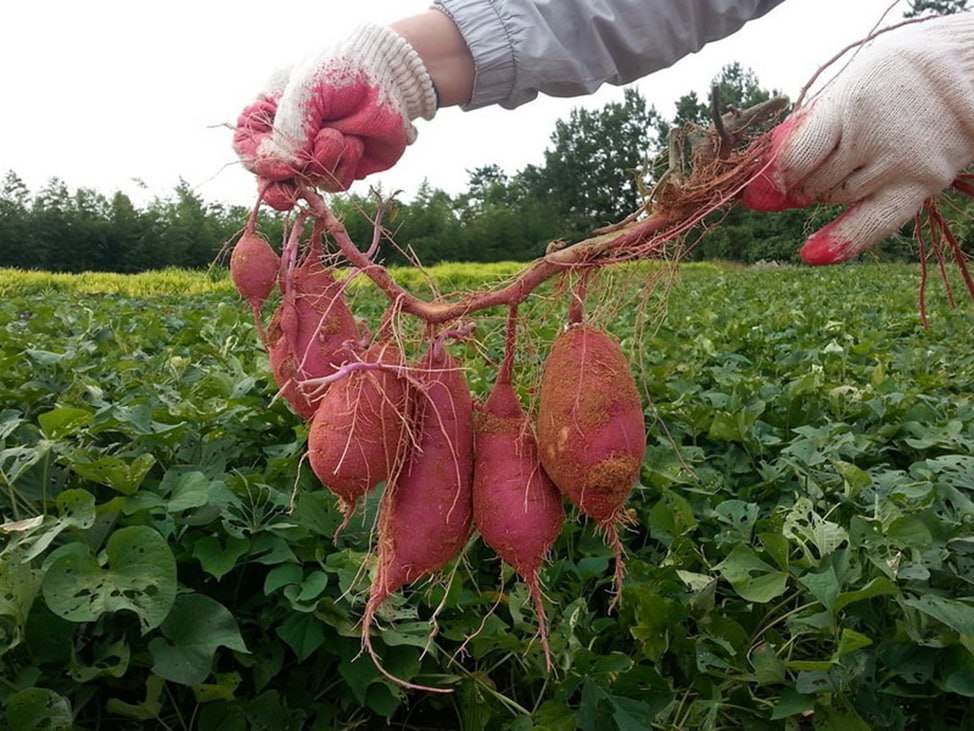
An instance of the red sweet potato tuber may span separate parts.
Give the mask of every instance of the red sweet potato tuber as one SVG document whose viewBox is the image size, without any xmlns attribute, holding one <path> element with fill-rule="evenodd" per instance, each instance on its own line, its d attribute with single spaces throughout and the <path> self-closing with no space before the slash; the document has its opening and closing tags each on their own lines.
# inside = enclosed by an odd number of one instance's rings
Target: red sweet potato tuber
<svg viewBox="0 0 974 731">
<path fill-rule="evenodd" d="M 236 289 L 248 302 L 255 311 L 258 317 L 260 308 L 271 292 L 276 283 L 280 266 L 280 258 L 265 238 L 256 232 L 248 229 L 241 237 L 233 248 L 230 260 L 230 273 Z"/>
<path fill-rule="evenodd" d="M 473 500 L 473 520 L 486 544 L 517 571 L 529 589 L 538 616 L 539 632 L 547 667 L 552 667 L 547 637 L 546 618 L 539 583 L 538 572 L 545 556 L 559 535 L 565 518 L 561 494 L 541 467 L 535 435 L 506 373 L 503 369 L 486 402 L 477 408 L 475 423 L 475 458 Z"/>
<path fill-rule="evenodd" d="M 605 333 L 587 324 L 574 324 L 558 335 L 544 364 L 538 404 L 538 440 L 542 465 L 559 489 L 584 514 L 596 520 L 616 554 L 617 590 L 622 576 L 621 545 L 616 525 L 627 518 L 623 506 L 638 479 L 646 448 L 646 432 L 640 395 L 630 368 L 617 342 Z"/>
<path fill-rule="evenodd" d="M 336 280 L 333 271 L 322 262 L 320 245 L 313 246 L 299 265 L 282 273 L 281 284 L 283 300 L 273 315 L 267 331 L 267 347 L 272 370 L 282 394 L 298 415 L 307 420 L 314 416 L 318 398 L 309 398 L 300 387 L 300 382 L 329 375 L 349 359 L 359 335 L 357 324 L 345 297 L 343 282 Z"/>
<path fill-rule="evenodd" d="M 398 473 L 389 481 L 380 506 L 377 567 L 363 619 L 363 644 L 383 673 L 381 664 L 371 645 L 369 632 L 376 610 L 397 589 L 439 570 L 459 554 L 471 534 L 473 463 L 473 405 L 466 377 L 456 361 L 446 351 L 441 341 L 431 345 L 416 371 L 417 392 L 414 396 L 415 413 L 413 418 L 415 443 Z"/>
<path fill-rule="evenodd" d="M 378 341 L 362 355 L 360 367 L 352 370 L 329 386 L 320 400 L 309 430 L 308 453 L 310 466 L 320 481 L 338 498 L 345 519 L 337 532 L 342 530 L 352 515 L 358 500 L 377 484 L 389 478 L 401 459 L 407 436 L 407 389 L 405 380 L 396 374 L 395 369 L 402 365 L 402 353 L 392 341 Z"/>
</svg>

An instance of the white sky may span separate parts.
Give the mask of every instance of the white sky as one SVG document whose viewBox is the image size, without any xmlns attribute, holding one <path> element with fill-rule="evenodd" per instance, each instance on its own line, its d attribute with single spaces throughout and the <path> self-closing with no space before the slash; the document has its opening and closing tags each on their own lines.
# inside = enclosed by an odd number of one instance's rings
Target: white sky
<svg viewBox="0 0 974 731">
<path fill-rule="evenodd" d="M 251 205 L 255 195 L 253 180 L 235 161 L 228 127 L 272 70 L 326 44 L 340 32 L 362 21 L 389 21 L 426 9 L 429 0 L 300 0 L 275 2 L 244 0 L 170 0 L 162 2 L 42 0 L 6 3 L 2 13 L 3 39 L 0 43 L 0 175 L 14 169 L 35 193 L 52 177 L 60 177 L 72 189 L 85 186 L 109 194 L 122 189 L 139 202 L 167 196 L 182 177 L 207 200 Z M 640 90 L 665 118 L 672 117 L 674 101 L 692 89 L 705 98 L 710 81 L 727 64 L 736 61 L 755 71 L 762 86 L 795 96 L 812 74 L 841 48 L 867 34 L 889 9 L 886 24 L 901 21 L 906 0 L 789 0 L 735 34 L 637 83 Z M 622 89 L 607 86 L 591 97 L 569 99 L 543 98 L 512 111 L 493 107 L 472 112 L 443 109 L 432 122 L 418 121 L 419 138 L 393 170 L 373 176 L 368 182 L 412 194 L 426 177 L 433 186 L 455 194 L 466 188 L 468 170 L 494 162 L 510 173 L 541 160 L 556 120 L 566 118 L 574 106 L 597 108 L 622 96 Z M 365 192 L 369 184 L 357 183 L 352 191 Z M 141 193 L 136 178 L 149 187 Z"/>
</svg>

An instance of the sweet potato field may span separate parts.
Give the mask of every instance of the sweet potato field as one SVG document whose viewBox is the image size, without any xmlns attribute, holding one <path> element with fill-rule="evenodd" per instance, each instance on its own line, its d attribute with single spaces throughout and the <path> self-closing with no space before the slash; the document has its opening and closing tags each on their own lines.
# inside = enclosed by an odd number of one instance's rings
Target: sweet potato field
<svg viewBox="0 0 974 731">
<path fill-rule="evenodd" d="M 362 622 L 376 565 L 373 540 L 382 490 L 371 493 L 337 537 L 343 509 L 315 478 L 307 459 L 308 426 L 280 399 L 249 308 L 227 278 L 173 271 L 130 277 L 41 275 L 0 270 L 0 727 L 13 729 L 409 729 L 633 731 L 637 729 L 969 729 L 974 725 L 974 303 L 950 307 L 939 280 L 926 287 L 926 330 L 918 310 L 919 267 L 863 264 L 831 268 L 683 266 L 644 316 L 606 300 L 592 308 L 600 326 L 620 341 L 640 387 L 649 442 L 619 533 L 627 568 L 621 595 L 615 598 L 613 547 L 573 508 L 537 575 L 547 622 L 546 653 L 530 588 L 475 535 L 443 572 L 389 596 L 371 619 L 373 649 L 390 675 L 449 693 L 408 690 L 382 674 L 362 647 Z M 475 336 L 451 345 L 476 399 L 488 397 L 504 353 L 505 311 L 479 318 Z M 512 382 L 527 408 L 535 408 L 541 362 L 565 319 L 541 294 L 541 305 L 524 317 L 530 335 Z M 392 273 L 407 289 L 474 290 L 512 274 L 517 266 L 448 266 Z M 351 291 L 357 316 L 376 317 L 389 302 L 364 284 Z M 619 286 L 635 286 L 639 271 L 619 274 Z"/>
</svg>

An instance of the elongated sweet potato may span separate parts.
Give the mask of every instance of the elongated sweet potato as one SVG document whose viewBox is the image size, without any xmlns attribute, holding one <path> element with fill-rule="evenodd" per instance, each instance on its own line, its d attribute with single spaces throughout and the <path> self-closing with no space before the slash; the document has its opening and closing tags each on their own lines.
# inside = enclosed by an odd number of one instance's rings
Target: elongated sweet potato
<svg viewBox="0 0 974 731">
<path fill-rule="evenodd" d="M 362 367 L 350 370 L 348 374 L 331 384 L 318 402 L 308 435 L 308 454 L 310 466 L 318 478 L 337 498 L 345 519 L 337 532 L 342 530 L 354 512 L 357 502 L 372 488 L 392 475 L 403 454 L 406 441 L 407 409 L 407 389 L 405 380 L 398 376 L 394 369 L 402 365 L 402 354 L 393 341 L 378 341 L 363 354 L 361 360 Z"/>
<path fill-rule="evenodd" d="M 281 277 L 283 300 L 273 315 L 267 330 L 267 348 L 273 373 L 283 396 L 299 416 L 309 421 L 314 415 L 318 399 L 310 399 L 299 387 L 300 382 L 329 375 L 348 360 L 359 336 L 357 324 L 345 297 L 343 284 L 336 279 L 332 270 L 322 263 L 319 248 L 312 248 L 302 263 Z"/>
<path fill-rule="evenodd" d="M 472 533 L 473 427 L 473 406 L 465 374 L 439 341 L 431 345 L 416 372 L 421 392 L 414 395 L 415 413 L 415 443 L 400 470 L 387 485 L 380 507 L 377 567 L 363 619 L 363 644 L 383 672 L 381 664 L 371 645 L 369 631 L 377 608 L 396 590 L 418 579 L 436 572 L 457 556 Z"/>
<path fill-rule="evenodd" d="M 638 480 L 646 448 L 646 432 L 640 395 L 630 368 L 617 342 L 605 333 L 587 324 L 575 324 L 558 335 L 544 364 L 538 406 L 538 440 L 542 465 L 559 489 L 584 514 L 594 519 L 615 551 L 617 587 L 622 576 L 621 546 L 616 525 L 625 520 L 624 503 Z"/>
<path fill-rule="evenodd" d="M 514 568 L 528 587 L 538 617 L 539 633 L 548 668 L 552 665 L 547 636 L 547 623 L 539 583 L 538 573 L 545 556 L 559 535 L 565 519 L 562 495 L 541 467 L 536 440 L 530 421 L 524 413 L 510 381 L 502 371 L 485 403 L 477 407 L 475 422 L 475 458 L 473 496 L 473 520 L 483 539 L 500 557 Z"/>
</svg>

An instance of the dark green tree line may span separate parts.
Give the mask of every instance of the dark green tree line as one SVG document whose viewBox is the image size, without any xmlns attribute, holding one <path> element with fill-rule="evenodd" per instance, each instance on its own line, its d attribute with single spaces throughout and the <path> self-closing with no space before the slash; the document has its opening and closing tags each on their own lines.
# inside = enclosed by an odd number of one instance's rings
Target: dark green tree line
<svg viewBox="0 0 974 731">
<path fill-rule="evenodd" d="M 52 179 L 37 194 L 31 194 L 22 180 L 12 171 L 6 174 L 0 187 L 0 266 L 68 272 L 93 271 L 114 271 L 128 273 L 171 266 L 201 269 L 213 262 L 224 245 L 242 225 L 247 213 L 245 209 L 207 203 L 186 184 L 179 184 L 170 198 L 155 200 L 146 207 L 136 207 L 127 195 L 117 191 L 111 198 L 85 187 L 71 192 L 62 180 Z"/>
</svg>

